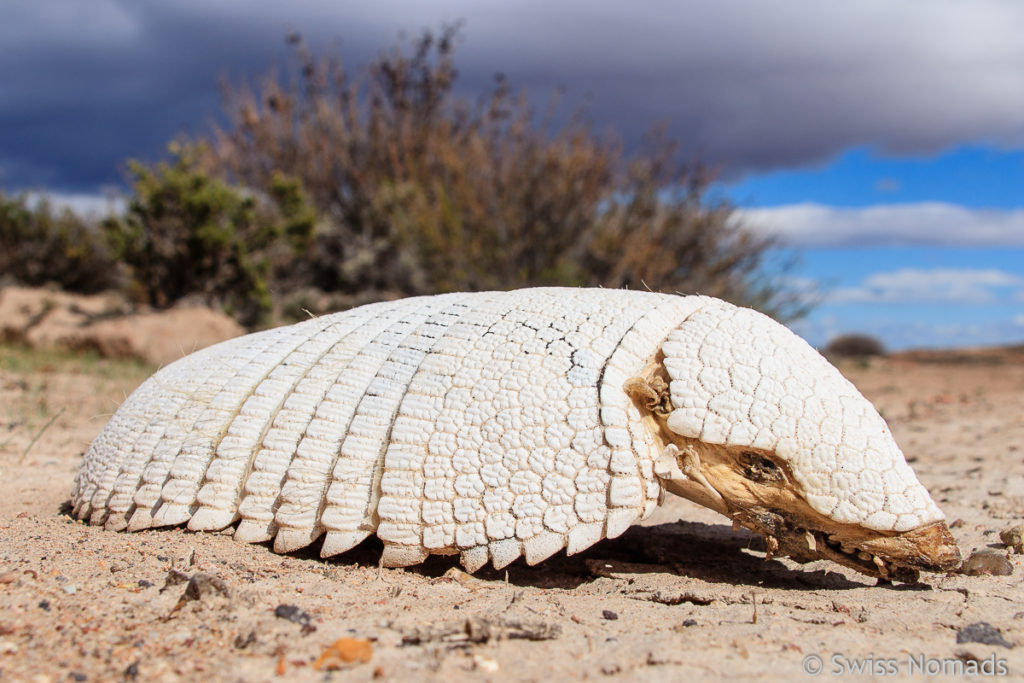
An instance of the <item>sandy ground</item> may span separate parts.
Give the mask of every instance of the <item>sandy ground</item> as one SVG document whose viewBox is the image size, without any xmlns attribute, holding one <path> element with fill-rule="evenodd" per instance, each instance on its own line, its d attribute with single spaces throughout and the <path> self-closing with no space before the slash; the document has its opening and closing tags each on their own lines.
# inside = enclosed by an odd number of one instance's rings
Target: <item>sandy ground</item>
<svg viewBox="0 0 1024 683">
<path fill-rule="evenodd" d="M 885 585 L 825 561 L 801 566 L 786 560 L 765 560 L 759 539 L 732 530 L 715 514 L 674 499 L 643 525 L 572 558 L 561 554 L 532 569 L 518 561 L 503 572 L 484 570 L 470 578 L 452 558 L 434 558 L 418 568 L 377 570 L 378 545 L 370 541 L 345 556 L 324 561 L 313 551 L 281 557 L 264 545 L 240 545 L 227 536 L 170 529 L 131 534 L 112 533 L 73 521 L 63 511 L 82 452 L 120 400 L 150 371 L 138 365 L 0 346 L 0 681 L 200 680 L 215 681 L 325 680 L 511 680 L 592 679 L 661 680 L 735 678 L 785 680 L 817 678 L 862 680 L 870 673 L 928 679 L 970 671 L 1024 680 L 1024 598 L 1021 555 L 1011 555 L 1012 575 L 926 575 L 918 585 Z M 1024 522 L 1024 359 L 999 353 L 990 357 L 890 359 L 842 368 L 886 416 L 920 478 L 946 512 L 965 557 L 976 549 L 1003 549 L 997 531 Z M 341 638 L 362 659 L 333 672 L 317 658 Z M 957 641 L 978 631 L 1001 644 Z"/>
</svg>

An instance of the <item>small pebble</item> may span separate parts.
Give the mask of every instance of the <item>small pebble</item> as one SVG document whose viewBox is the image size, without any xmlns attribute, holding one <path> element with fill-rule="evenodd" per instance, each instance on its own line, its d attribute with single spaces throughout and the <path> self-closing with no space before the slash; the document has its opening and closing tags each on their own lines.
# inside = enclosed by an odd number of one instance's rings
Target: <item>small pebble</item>
<svg viewBox="0 0 1024 683">
<path fill-rule="evenodd" d="M 279 604 L 274 611 L 275 616 L 307 627 L 310 623 L 311 618 L 309 614 L 297 606 L 289 604 Z"/>
<path fill-rule="evenodd" d="M 602 617 L 607 620 L 617 620 L 619 617 L 617 613 L 613 611 L 609 610 L 602 610 Z"/>
<path fill-rule="evenodd" d="M 235 649 L 244 649 L 255 643 L 257 640 L 256 634 L 254 630 L 250 630 L 248 634 L 244 637 L 240 634 L 235 637 L 234 642 Z"/>
<path fill-rule="evenodd" d="M 494 673 L 498 671 L 500 667 L 497 661 L 491 658 L 476 653 L 473 658 L 475 668 L 486 673 Z"/>
<path fill-rule="evenodd" d="M 1014 552 L 1018 554 L 1024 554 L 1024 524 L 1020 524 L 1000 530 L 1000 538 L 1003 544 L 1009 548 Z"/>
<path fill-rule="evenodd" d="M 226 598 L 230 598 L 230 592 L 223 580 L 215 576 L 202 573 L 196 573 L 189 580 L 185 590 L 182 596 L 183 601 L 204 599 L 212 596 L 218 594 Z"/>
<path fill-rule="evenodd" d="M 959 644 L 966 643 L 979 643 L 989 645 L 996 645 L 1011 649 L 1015 646 L 1004 639 L 1002 635 L 1001 630 L 987 622 L 976 622 L 965 627 L 959 630 L 955 641 Z"/>
<path fill-rule="evenodd" d="M 1005 576 L 1012 575 L 1013 567 L 1002 551 L 991 549 L 981 549 L 973 552 L 969 558 L 965 561 L 960 569 L 960 573 L 970 576 L 986 575 Z"/>
<path fill-rule="evenodd" d="M 169 587 L 189 582 L 190 578 L 189 575 L 176 569 L 170 569 L 165 579 L 165 583 L 161 591 L 162 592 Z"/>
<path fill-rule="evenodd" d="M 69 584 L 62 587 L 62 590 L 67 594 L 71 595 L 77 593 L 77 588 L 74 584 Z"/>
</svg>

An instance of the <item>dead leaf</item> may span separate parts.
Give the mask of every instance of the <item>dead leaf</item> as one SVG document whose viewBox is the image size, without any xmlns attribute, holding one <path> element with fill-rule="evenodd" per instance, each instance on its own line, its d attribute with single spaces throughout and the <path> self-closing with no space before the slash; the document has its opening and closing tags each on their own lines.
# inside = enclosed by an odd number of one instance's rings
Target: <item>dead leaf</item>
<svg viewBox="0 0 1024 683">
<path fill-rule="evenodd" d="M 313 664 L 313 668 L 318 671 L 325 670 L 338 670 L 349 664 L 369 662 L 372 658 L 373 650 L 371 642 L 365 639 L 340 638 L 324 650 Z"/>
</svg>

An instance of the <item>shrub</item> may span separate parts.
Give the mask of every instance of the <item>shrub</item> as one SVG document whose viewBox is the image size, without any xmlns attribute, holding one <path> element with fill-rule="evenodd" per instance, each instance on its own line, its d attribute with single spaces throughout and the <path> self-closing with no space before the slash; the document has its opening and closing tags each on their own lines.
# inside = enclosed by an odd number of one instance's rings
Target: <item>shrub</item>
<svg viewBox="0 0 1024 683">
<path fill-rule="evenodd" d="M 843 358 L 863 358 L 871 356 L 880 356 L 885 355 L 884 345 L 877 339 L 871 336 L 863 334 L 845 334 L 833 338 L 827 345 L 824 350 L 825 355 Z"/>
<path fill-rule="evenodd" d="M 26 194 L 11 197 L 0 192 L 0 273 L 16 282 L 30 286 L 56 284 L 66 290 L 89 294 L 116 286 L 119 281 L 119 271 L 102 233 L 90 222 L 67 209 L 57 210 L 46 200 L 30 201 Z"/>
<path fill-rule="evenodd" d="M 276 173 L 268 182 L 266 198 L 233 186 L 207 173 L 197 164 L 200 147 L 171 144 L 172 162 L 150 166 L 130 161 L 134 191 L 125 216 L 108 220 L 104 228 L 118 258 L 128 266 L 134 298 L 157 307 L 166 307 L 187 296 L 223 307 L 245 324 L 255 324 L 263 320 L 271 308 L 270 286 L 278 270 L 291 260 L 294 247 L 304 248 L 313 231 L 314 214 L 309 210 L 299 185 Z"/>
<path fill-rule="evenodd" d="M 352 76 L 338 59 L 314 57 L 297 36 L 290 36 L 295 58 L 287 77 L 267 76 L 259 87 L 223 87 L 227 126 L 216 131 L 203 162 L 210 172 L 269 195 L 279 175 L 295 179 L 320 216 L 306 249 L 297 249 L 292 286 L 360 296 L 426 293 L 539 285 L 597 285 L 712 294 L 786 318 L 800 314 L 799 298 L 766 273 L 765 259 L 775 242 L 752 234 L 736 221 L 730 204 L 705 200 L 712 177 L 702 165 L 677 163 L 677 145 L 655 134 L 642 152 L 629 157 L 615 138 L 597 135 L 581 114 L 556 126 L 556 101 L 542 117 L 498 75 L 492 91 L 474 101 L 455 97 L 453 51 L 458 28 L 447 27 L 438 36 L 426 31 L 407 51 L 400 45 Z"/>
</svg>

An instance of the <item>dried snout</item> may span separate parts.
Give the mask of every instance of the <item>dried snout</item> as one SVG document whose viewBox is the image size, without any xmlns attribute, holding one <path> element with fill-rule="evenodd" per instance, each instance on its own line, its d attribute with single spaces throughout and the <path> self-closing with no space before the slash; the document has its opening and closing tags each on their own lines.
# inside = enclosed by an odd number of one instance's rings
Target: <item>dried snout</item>
<svg viewBox="0 0 1024 683">
<path fill-rule="evenodd" d="M 666 446 L 655 470 L 668 491 L 720 512 L 733 522 L 764 535 L 769 556 L 786 556 L 802 563 L 827 559 L 873 577 L 908 582 L 917 581 L 917 571 L 943 572 L 955 569 L 961 562 L 959 550 L 945 522 L 936 522 L 902 532 L 870 529 L 860 525 L 838 522 L 816 511 L 807 503 L 787 466 L 771 455 L 753 451 L 689 442 L 682 449 L 674 442 Z"/>
</svg>

